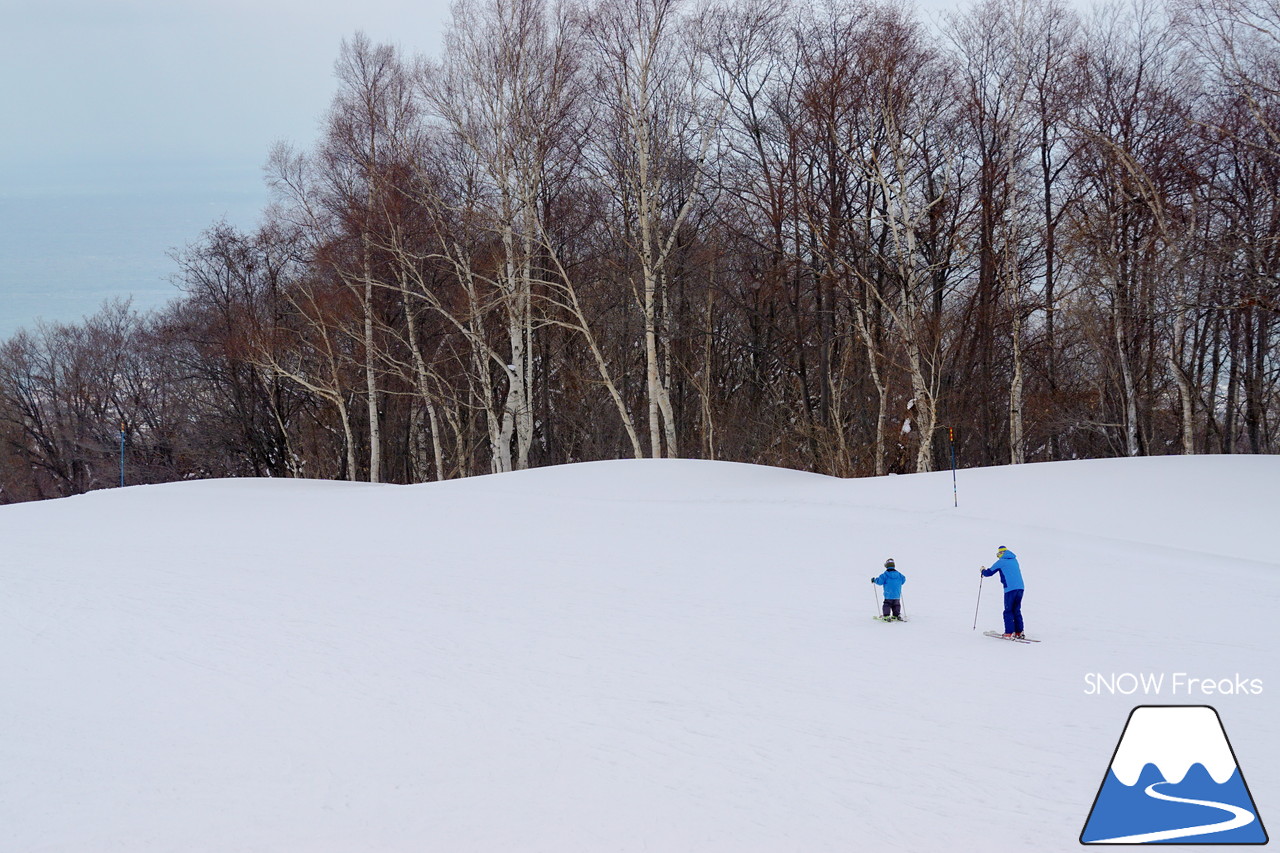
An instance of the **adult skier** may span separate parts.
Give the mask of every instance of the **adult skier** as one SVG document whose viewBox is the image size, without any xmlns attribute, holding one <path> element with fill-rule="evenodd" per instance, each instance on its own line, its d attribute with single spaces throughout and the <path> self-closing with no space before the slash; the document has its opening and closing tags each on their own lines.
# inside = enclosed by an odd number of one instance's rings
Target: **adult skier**
<svg viewBox="0 0 1280 853">
<path fill-rule="evenodd" d="M 1021 607 L 1025 586 L 1019 563 L 1015 554 L 1003 545 L 996 550 L 997 560 L 988 568 L 983 566 L 980 570 L 982 577 L 989 577 L 999 573 L 1005 591 L 1004 598 L 1004 638 L 1024 639 L 1024 626 Z"/>
<path fill-rule="evenodd" d="M 901 615 L 901 595 L 902 587 L 906 580 L 904 575 L 896 570 L 894 560 L 890 558 L 884 562 L 885 571 L 878 576 L 870 578 L 872 582 L 884 587 L 884 597 L 882 607 L 882 617 L 887 621 L 903 621 Z"/>
</svg>

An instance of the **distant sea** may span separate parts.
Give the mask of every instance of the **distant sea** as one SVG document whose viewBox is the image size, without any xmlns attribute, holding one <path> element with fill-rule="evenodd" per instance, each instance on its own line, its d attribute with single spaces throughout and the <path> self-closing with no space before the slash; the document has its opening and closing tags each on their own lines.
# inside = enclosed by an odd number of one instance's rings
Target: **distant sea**
<svg viewBox="0 0 1280 853">
<path fill-rule="evenodd" d="M 170 255 L 199 240 L 204 231 L 222 219 L 246 231 L 257 226 L 268 197 L 259 169 L 239 164 L 184 163 L 16 168 L 13 164 L 0 165 L 0 340 L 7 339 L 21 328 L 33 328 L 38 321 L 73 323 L 97 311 L 107 299 L 131 298 L 134 309 L 147 312 L 182 294 L 172 281 L 179 268 Z"/>
</svg>

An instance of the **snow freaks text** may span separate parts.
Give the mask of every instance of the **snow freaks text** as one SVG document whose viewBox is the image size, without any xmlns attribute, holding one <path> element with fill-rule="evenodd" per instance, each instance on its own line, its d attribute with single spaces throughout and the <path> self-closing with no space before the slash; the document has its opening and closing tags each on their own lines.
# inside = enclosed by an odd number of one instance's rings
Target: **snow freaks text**
<svg viewBox="0 0 1280 853">
<path fill-rule="evenodd" d="M 1149 696 L 1169 695 L 1174 696 L 1260 695 L 1264 692 L 1261 678 L 1246 678 L 1237 673 L 1231 678 L 1214 678 L 1194 677 L 1184 672 L 1166 673 L 1109 673 L 1090 672 L 1085 677 L 1085 695 L 1120 695 L 1129 696 L 1137 694 Z"/>
</svg>

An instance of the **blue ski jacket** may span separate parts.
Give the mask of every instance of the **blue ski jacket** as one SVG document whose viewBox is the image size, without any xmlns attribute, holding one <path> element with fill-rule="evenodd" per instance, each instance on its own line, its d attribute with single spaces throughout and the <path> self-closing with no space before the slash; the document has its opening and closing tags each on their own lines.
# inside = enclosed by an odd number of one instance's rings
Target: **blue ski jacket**
<svg viewBox="0 0 1280 853">
<path fill-rule="evenodd" d="M 1011 550 L 1006 550 L 1002 556 L 988 568 L 982 571 L 983 577 L 989 577 L 999 573 L 1004 589 L 1008 591 L 1025 589 L 1023 578 L 1016 555 Z"/>
<path fill-rule="evenodd" d="M 901 595 L 902 587 L 906 580 L 904 575 L 895 569 L 890 569 L 873 579 L 875 583 L 884 587 L 884 599 L 900 599 Z"/>
</svg>

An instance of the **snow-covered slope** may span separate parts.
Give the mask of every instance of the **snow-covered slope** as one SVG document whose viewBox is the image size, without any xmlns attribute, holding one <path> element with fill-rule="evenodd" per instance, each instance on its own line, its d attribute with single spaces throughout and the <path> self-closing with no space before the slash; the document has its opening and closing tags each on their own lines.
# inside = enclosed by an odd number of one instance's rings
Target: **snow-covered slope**
<svg viewBox="0 0 1280 853">
<path fill-rule="evenodd" d="M 1211 704 L 1217 708 L 1264 822 L 1280 805 L 1280 738 L 1275 729 L 1280 560 L 1276 553 L 1280 457 L 1193 457 L 1059 463 L 959 472 L 956 509 L 950 472 L 852 481 L 743 465 L 678 460 L 593 463 L 411 487 L 249 479 L 141 487 L 0 509 L 0 849 L 16 851 L 627 851 L 1073 850 L 1132 706 L 1140 704 Z M 980 631 L 1000 626 L 1000 584 L 977 575 L 1002 544 L 1019 554 L 1025 574 L 1028 645 L 986 639 Z M 906 625 L 876 622 L 873 577 L 891 555 L 906 576 Z M 1189 693 L 1186 679 L 1234 679 L 1257 679 L 1263 693 Z M 1098 693 L 1099 676 L 1130 690 L 1127 674 L 1164 677 L 1158 695 Z"/>
</svg>

